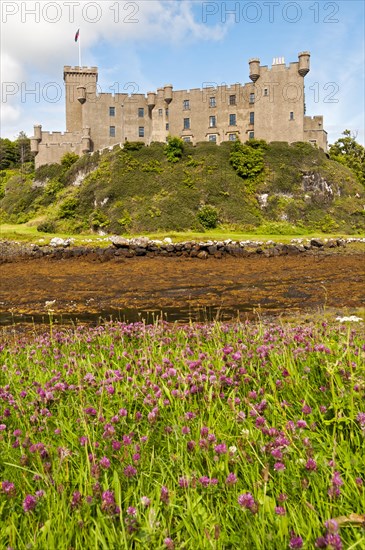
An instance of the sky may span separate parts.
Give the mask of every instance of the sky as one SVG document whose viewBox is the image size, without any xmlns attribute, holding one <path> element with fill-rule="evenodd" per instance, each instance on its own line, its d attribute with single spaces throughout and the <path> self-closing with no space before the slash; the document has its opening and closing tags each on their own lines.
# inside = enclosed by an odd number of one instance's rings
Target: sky
<svg viewBox="0 0 365 550">
<path fill-rule="evenodd" d="M 345 129 L 351 130 L 358 142 L 364 144 L 364 31 L 365 25 L 364 2 L 360 0 L 299 0 L 295 1 L 267 0 L 252 1 L 148 0 L 119 0 L 11 1 L 1 0 L 1 136 L 13 139 L 23 130 L 31 137 L 34 124 L 42 124 L 45 131 L 65 131 L 63 65 L 79 66 L 79 43 L 75 43 L 75 32 L 80 29 L 81 63 L 85 66 L 98 66 L 100 92 L 135 92 L 144 93 L 170 83 L 177 89 L 200 88 L 208 83 L 229 84 L 249 82 L 248 59 L 259 56 L 262 65 L 271 65 L 274 57 L 284 57 L 286 63 L 297 61 L 298 53 L 307 50 L 311 51 L 311 70 L 305 78 L 305 96 L 308 115 L 323 115 L 329 143 L 336 141 Z"/>
</svg>

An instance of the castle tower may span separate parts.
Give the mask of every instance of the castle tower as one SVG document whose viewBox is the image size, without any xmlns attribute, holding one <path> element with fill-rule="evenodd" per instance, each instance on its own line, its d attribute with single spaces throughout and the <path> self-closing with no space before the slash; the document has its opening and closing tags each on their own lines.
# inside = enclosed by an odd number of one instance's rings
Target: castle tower
<svg viewBox="0 0 365 550">
<path fill-rule="evenodd" d="M 303 51 L 305 52 L 300 52 L 298 55 L 298 59 L 299 63 L 298 64 L 298 71 L 301 76 L 304 77 L 306 76 L 310 69 L 310 53 L 307 51 Z"/>
<path fill-rule="evenodd" d="M 98 72 L 97 67 L 78 67 L 64 66 L 65 95 L 66 101 L 66 130 L 69 132 L 82 131 L 83 123 L 82 108 L 86 101 L 95 101 L 96 93 L 96 88 L 98 77 Z"/>
<path fill-rule="evenodd" d="M 260 59 L 257 58 L 253 58 L 249 60 L 249 70 L 250 72 L 249 76 L 250 78 L 254 83 L 259 79 L 260 75 Z"/>
</svg>

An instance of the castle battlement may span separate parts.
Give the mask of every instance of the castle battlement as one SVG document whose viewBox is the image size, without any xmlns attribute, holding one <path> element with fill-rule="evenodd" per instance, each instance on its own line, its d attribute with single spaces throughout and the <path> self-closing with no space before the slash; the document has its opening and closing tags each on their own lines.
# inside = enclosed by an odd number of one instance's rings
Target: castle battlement
<svg viewBox="0 0 365 550">
<path fill-rule="evenodd" d="M 184 141 L 195 143 L 206 140 L 217 143 L 239 139 L 243 141 L 253 138 L 269 141 L 311 141 L 326 150 L 327 144 L 326 133 L 323 129 L 323 117 L 318 115 L 310 117 L 304 115 L 304 78 L 310 69 L 310 52 L 305 51 L 298 53 L 298 60 L 286 64 L 283 57 L 274 58 L 271 66 L 261 64 L 260 59 L 254 57 L 249 60 L 249 82 L 223 83 L 207 83 L 201 87 L 175 90 L 172 84 L 167 84 L 147 93 L 128 93 L 128 90 L 108 93 L 98 92 L 98 67 L 64 65 L 64 76 L 66 95 L 66 132 L 43 132 L 41 125 L 36 125 L 31 143 L 37 166 L 51 162 L 59 162 L 65 152 L 71 151 L 81 154 L 107 148 L 130 141 L 142 141 L 147 145 L 154 141 L 166 142 L 168 135 L 180 136 Z"/>
</svg>

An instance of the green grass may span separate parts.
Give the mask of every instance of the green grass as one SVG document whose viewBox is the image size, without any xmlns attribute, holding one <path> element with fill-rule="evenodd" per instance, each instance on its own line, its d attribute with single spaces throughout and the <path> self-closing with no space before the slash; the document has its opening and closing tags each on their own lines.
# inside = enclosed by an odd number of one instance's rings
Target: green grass
<svg viewBox="0 0 365 550">
<path fill-rule="evenodd" d="M 21 550 L 146 549 L 282 550 L 293 546 L 313 550 L 317 539 L 326 534 L 325 521 L 337 518 L 342 548 L 364 548 L 365 540 L 361 517 L 365 504 L 365 476 L 363 456 L 365 430 L 364 391 L 364 349 L 363 326 L 342 324 L 333 320 L 295 326 L 290 323 L 177 325 L 158 323 L 154 325 L 111 323 L 98 327 L 76 327 L 67 331 L 51 325 L 46 333 L 37 331 L 24 337 L 10 331 L 1 346 L 0 395 L 0 547 Z M 247 507 L 239 503 L 248 492 L 253 499 Z M 293 536 L 299 537 L 303 546 L 294 546 Z"/>
<path fill-rule="evenodd" d="M 102 154 L 84 155 L 70 167 L 58 165 L 43 166 L 22 180 L 19 173 L 4 180 L 0 197 L 0 220 L 4 223 L 22 223 L 37 220 L 58 233 L 86 233 L 98 228 L 111 233 L 123 234 L 158 233 L 188 231 L 200 233 L 208 226 L 202 215 L 202 207 L 208 207 L 217 214 L 220 227 L 226 227 L 244 233 L 258 232 L 262 234 L 303 234 L 312 232 L 358 234 L 365 231 L 364 202 L 364 188 L 348 168 L 327 158 L 323 152 L 306 144 L 271 143 L 263 151 L 264 169 L 256 174 L 254 162 L 251 177 L 240 177 L 230 161 L 232 144 L 228 143 L 219 146 L 209 143 L 200 143 L 195 147 L 186 145 L 182 158 L 176 163 L 169 162 L 165 154 L 163 144 L 155 143 L 137 150 L 115 148 Z M 266 207 L 261 207 L 259 198 L 266 193 Z M 85 179 L 77 185 L 73 185 L 80 174 Z"/>
<path fill-rule="evenodd" d="M 308 233 L 299 233 L 285 234 L 271 233 L 263 234 L 258 231 L 248 232 L 243 232 L 226 229 L 219 229 L 207 230 L 204 232 L 187 231 L 183 232 L 170 231 L 149 233 L 143 232 L 136 234 L 124 234 L 125 237 L 130 238 L 141 236 L 147 236 L 151 239 L 162 240 L 167 237 L 171 238 L 175 242 L 194 240 L 195 241 L 220 240 L 225 240 L 230 239 L 234 241 L 253 240 L 267 241 L 271 240 L 278 242 L 288 243 L 292 239 L 301 238 L 305 239 L 318 238 L 322 239 L 339 238 L 350 238 L 354 235 L 334 234 L 322 233 L 318 232 Z M 70 238 L 75 239 L 75 244 L 89 244 L 93 243 L 101 246 L 108 242 L 108 238 L 94 233 L 77 234 L 63 233 L 55 233 L 49 234 L 38 232 L 36 226 L 32 222 L 23 224 L 0 224 L 0 239 L 7 240 L 37 243 L 41 238 L 43 243 L 48 243 L 53 237 Z"/>
</svg>

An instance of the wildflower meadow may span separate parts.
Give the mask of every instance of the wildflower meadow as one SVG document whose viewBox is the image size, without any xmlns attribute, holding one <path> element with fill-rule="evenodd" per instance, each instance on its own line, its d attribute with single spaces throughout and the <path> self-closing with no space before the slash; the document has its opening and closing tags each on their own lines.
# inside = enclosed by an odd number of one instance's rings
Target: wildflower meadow
<svg viewBox="0 0 365 550">
<path fill-rule="evenodd" d="M 106 323 L 97 327 L 52 328 L 23 335 L 8 333 L 1 346 L 0 393 L 0 548 L 11 550 L 222 549 L 365 549 L 365 350 L 363 324 L 334 322 L 305 323 L 299 326 L 289 322 L 237 322 L 176 325 L 159 321 L 152 324 Z"/>
</svg>

